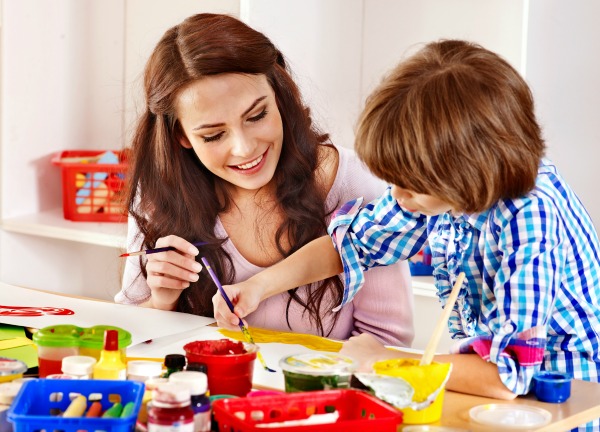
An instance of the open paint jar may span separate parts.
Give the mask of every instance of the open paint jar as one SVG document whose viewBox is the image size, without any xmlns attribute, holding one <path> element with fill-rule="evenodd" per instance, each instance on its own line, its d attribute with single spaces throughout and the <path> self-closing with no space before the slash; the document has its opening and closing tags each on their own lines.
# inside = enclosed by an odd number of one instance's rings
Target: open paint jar
<svg viewBox="0 0 600 432">
<path fill-rule="evenodd" d="M 188 363 L 199 363 L 205 366 L 210 394 L 215 395 L 223 394 L 243 397 L 249 393 L 252 387 L 254 364 L 258 350 L 258 346 L 251 344 L 234 341 L 226 339 L 208 340 L 190 342 L 183 347 Z"/>
<path fill-rule="evenodd" d="M 537 399 L 544 402 L 555 403 L 562 403 L 569 399 L 571 392 L 571 375 L 567 373 L 554 371 L 539 371 L 534 374 L 534 391 Z"/>
<path fill-rule="evenodd" d="M 414 390 L 412 402 L 409 406 L 401 408 L 404 415 L 404 424 L 423 424 L 436 422 L 441 418 L 445 388 L 446 383 L 451 373 L 451 363 L 432 363 L 428 365 L 421 366 L 418 359 L 401 358 L 376 362 L 373 366 L 374 372 L 378 374 L 401 378 L 410 384 Z"/>
<path fill-rule="evenodd" d="M 22 361 L 15 359 L 10 358 L 0 357 L 0 382 L 8 382 L 23 377 L 23 375 L 28 369 L 26 364 Z"/>
<path fill-rule="evenodd" d="M 341 388 L 350 388 L 350 381 L 352 374 L 357 367 L 356 361 L 352 358 L 334 353 L 317 353 L 313 352 L 288 356 L 281 359 L 279 363 L 284 375 L 285 387 L 286 392 L 308 391 L 319 390 L 327 390 Z"/>
</svg>

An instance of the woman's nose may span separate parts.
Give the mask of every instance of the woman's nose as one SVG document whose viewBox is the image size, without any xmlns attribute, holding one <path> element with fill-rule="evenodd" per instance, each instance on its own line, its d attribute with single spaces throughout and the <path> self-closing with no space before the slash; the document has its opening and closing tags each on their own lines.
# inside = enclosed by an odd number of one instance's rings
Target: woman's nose
<svg viewBox="0 0 600 432">
<path fill-rule="evenodd" d="M 255 148 L 252 138 L 241 132 L 234 135 L 232 144 L 231 153 L 232 155 L 242 157 L 252 156 Z"/>
</svg>

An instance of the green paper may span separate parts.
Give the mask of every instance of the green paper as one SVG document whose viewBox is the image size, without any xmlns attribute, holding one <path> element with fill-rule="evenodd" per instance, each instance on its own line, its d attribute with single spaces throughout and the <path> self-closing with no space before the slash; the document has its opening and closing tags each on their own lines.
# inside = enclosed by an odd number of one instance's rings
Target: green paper
<svg viewBox="0 0 600 432">
<path fill-rule="evenodd" d="M 22 361 L 26 364 L 28 368 L 37 367 L 38 365 L 38 357 L 36 348 L 32 344 L 24 346 L 0 350 L 0 356 L 8 358 L 17 359 Z"/>
<path fill-rule="evenodd" d="M 20 326 L 16 326 L 4 324 L 0 324 L 0 340 L 12 339 L 19 337 L 26 337 L 24 327 Z"/>
</svg>

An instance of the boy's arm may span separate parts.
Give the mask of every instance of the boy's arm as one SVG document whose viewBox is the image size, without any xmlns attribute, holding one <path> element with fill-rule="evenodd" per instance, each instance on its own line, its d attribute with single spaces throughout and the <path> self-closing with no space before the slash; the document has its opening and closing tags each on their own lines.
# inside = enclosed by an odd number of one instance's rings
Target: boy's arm
<svg viewBox="0 0 600 432">
<path fill-rule="evenodd" d="M 513 400 L 517 395 L 509 390 L 502 382 L 500 378 L 497 365 L 484 360 L 476 354 L 449 354 L 434 356 L 433 362 L 446 363 L 452 363 L 452 370 L 446 388 L 451 391 L 504 400 Z M 371 335 L 365 333 L 349 339 L 343 346 L 341 354 L 347 355 L 358 361 L 361 366 L 361 370 L 370 372 L 374 363 L 381 360 L 400 358 L 411 358 L 420 359 L 420 355 L 399 350 L 389 349 L 384 346 Z"/>
<path fill-rule="evenodd" d="M 224 286 L 224 289 L 234 305 L 234 316 L 218 292 L 213 296 L 214 316 L 219 326 L 231 329 L 236 329 L 241 318 L 256 310 L 260 302 L 272 296 L 303 285 L 322 280 L 343 272 L 341 260 L 329 236 L 325 235 L 309 243 L 282 261 L 264 270 L 245 281 L 234 285 Z"/>
</svg>

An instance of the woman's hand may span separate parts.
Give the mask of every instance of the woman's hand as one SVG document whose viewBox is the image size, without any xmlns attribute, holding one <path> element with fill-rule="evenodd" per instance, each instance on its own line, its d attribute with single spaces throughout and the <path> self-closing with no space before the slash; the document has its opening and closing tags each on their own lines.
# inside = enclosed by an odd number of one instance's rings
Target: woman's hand
<svg viewBox="0 0 600 432">
<path fill-rule="evenodd" d="M 199 278 L 198 274 L 202 269 L 202 265 L 194 260 L 199 253 L 198 249 L 183 238 L 174 235 L 170 235 L 157 240 L 155 248 L 173 246 L 176 250 L 157 253 L 147 255 L 147 283 L 151 291 L 151 298 L 146 305 L 157 309 L 168 310 L 174 310 L 178 299 L 182 291 Z"/>
<path fill-rule="evenodd" d="M 244 317 L 255 310 L 263 299 L 264 290 L 261 284 L 255 278 L 251 278 L 243 282 L 232 285 L 226 285 L 223 287 L 229 298 L 234 306 L 234 313 L 232 313 L 218 290 L 213 297 L 214 315 L 219 327 L 234 330 L 239 328 L 239 319 Z"/>
</svg>

